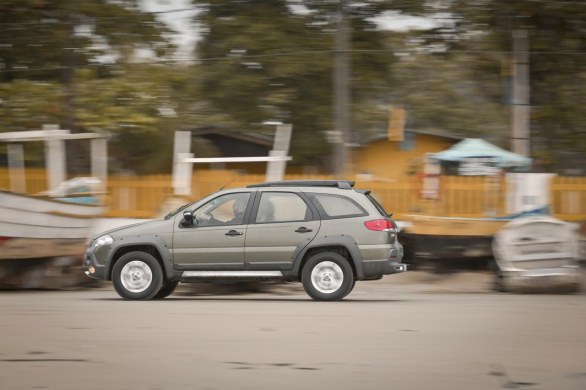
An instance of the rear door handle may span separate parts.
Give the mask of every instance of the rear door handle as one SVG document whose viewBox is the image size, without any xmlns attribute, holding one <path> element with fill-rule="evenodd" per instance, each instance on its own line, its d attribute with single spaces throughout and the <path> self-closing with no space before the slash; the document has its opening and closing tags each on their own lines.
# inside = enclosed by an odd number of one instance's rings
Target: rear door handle
<svg viewBox="0 0 586 390">
<path fill-rule="evenodd" d="M 225 235 L 230 236 L 238 236 L 243 234 L 244 233 L 235 230 L 231 230 L 227 232 L 226 231 Z"/>
<path fill-rule="evenodd" d="M 306 233 L 314 231 L 311 229 L 309 229 L 305 227 L 301 227 L 295 230 L 295 232 L 301 233 Z"/>
</svg>

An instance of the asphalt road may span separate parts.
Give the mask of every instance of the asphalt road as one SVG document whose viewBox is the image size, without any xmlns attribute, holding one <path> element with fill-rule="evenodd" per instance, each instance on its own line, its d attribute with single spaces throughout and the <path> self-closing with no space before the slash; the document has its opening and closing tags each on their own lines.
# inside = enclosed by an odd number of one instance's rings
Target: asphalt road
<svg viewBox="0 0 586 390">
<path fill-rule="evenodd" d="M 2 292 L 0 296 L 0 389 L 142 389 L 473 389 L 586 389 L 586 295 L 520 295 L 493 293 L 489 289 L 489 276 L 480 272 L 443 276 L 410 272 L 401 275 L 389 276 L 380 281 L 358 283 L 353 293 L 343 302 L 313 302 L 304 294 L 299 285 L 271 288 L 264 292 L 240 294 L 195 294 L 192 289 L 184 288 L 164 301 L 133 302 L 120 300 L 110 286 L 80 291 L 41 292 Z"/>
</svg>

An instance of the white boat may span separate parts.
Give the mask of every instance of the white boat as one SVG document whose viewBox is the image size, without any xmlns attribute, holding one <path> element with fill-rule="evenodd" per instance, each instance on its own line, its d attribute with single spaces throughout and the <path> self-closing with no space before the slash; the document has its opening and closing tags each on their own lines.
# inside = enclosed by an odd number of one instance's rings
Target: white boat
<svg viewBox="0 0 586 390">
<path fill-rule="evenodd" d="M 78 256 L 82 254 L 94 220 L 105 212 L 105 208 L 93 193 L 70 193 L 63 197 L 51 197 L 47 195 L 31 196 L 5 191 L 0 191 L 0 259 L 12 259 L 41 258 L 65 256 Z M 76 179 L 80 183 L 84 182 Z"/>
<path fill-rule="evenodd" d="M 106 175 L 106 150 L 107 135 L 92 133 L 72 134 L 67 130 L 60 130 L 53 127 L 47 127 L 42 130 L 23 132 L 0 133 L 0 140 L 8 143 L 8 156 L 10 171 L 10 189 L 0 190 L 0 260 L 54 258 L 68 256 L 81 257 L 94 220 L 105 212 L 105 206 L 99 201 Z M 51 190 L 35 195 L 26 194 L 24 175 L 24 162 L 22 142 L 40 141 L 45 143 L 48 179 Z M 92 177 L 78 178 L 65 181 L 65 140 L 88 139 L 92 142 Z"/>
<path fill-rule="evenodd" d="M 495 286 L 498 290 L 527 292 L 534 291 L 555 291 L 572 292 L 579 291 L 581 275 L 579 261 L 579 238 L 576 225 L 544 215 L 521 218 L 508 223 L 494 236 L 493 249 L 497 267 Z"/>
</svg>

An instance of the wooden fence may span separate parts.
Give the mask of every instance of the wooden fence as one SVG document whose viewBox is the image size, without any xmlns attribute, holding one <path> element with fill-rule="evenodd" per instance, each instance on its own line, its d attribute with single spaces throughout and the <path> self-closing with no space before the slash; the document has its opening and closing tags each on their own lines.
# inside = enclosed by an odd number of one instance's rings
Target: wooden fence
<svg viewBox="0 0 586 390">
<path fill-rule="evenodd" d="M 440 190 L 438 198 L 433 200 L 422 199 L 420 195 L 421 184 L 415 177 L 409 181 L 397 182 L 367 181 L 357 176 L 357 187 L 371 190 L 388 211 L 398 216 L 419 213 L 458 217 L 473 217 L 502 216 L 506 214 L 505 205 L 506 183 L 482 177 L 442 176 L 440 180 Z M 159 215 L 165 211 L 163 206 L 172 196 L 171 175 L 150 175 L 148 176 L 112 176 L 108 179 L 106 200 L 109 206 L 108 217 L 118 217 L 151 218 Z M 586 177 L 555 177 L 552 182 L 550 195 L 552 212 L 558 218 L 569 221 L 586 221 Z M 264 175 L 239 175 L 236 171 L 208 170 L 195 170 L 192 179 L 192 195 L 180 200 L 189 201 L 197 200 L 222 188 L 234 188 L 265 181 Z M 47 183 L 44 169 L 26 169 L 26 185 L 27 193 L 37 193 L 46 189 Z M 287 180 L 314 179 L 334 179 L 327 175 L 286 175 Z M 0 169 L 0 188 L 9 189 L 9 178 L 7 169 Z"/>
<path fill-rule="evenodd" d="M 569 221 L 586 221 L 586 177 L 555 177 L 552 182 L 551 195 L 551 203 L 554 215 L 558 218 Z"/>
</svg>

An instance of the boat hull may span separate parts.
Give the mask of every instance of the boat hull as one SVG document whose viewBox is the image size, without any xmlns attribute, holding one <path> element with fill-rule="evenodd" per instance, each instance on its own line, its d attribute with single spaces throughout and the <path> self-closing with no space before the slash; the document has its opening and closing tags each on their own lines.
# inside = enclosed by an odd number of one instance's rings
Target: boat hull
<svg viewBox="0 0 586 390">
<path fill-rule="evenodd" d="M 574 292 L 580 290 L 581 270 L 580 272 L 579 236 L 576 226 L 549 216 L 535 216 L 513 221 L 505 225 L 494 237 L 493 248 L 497 268 L 496 288 L 502 291 L 526 292 L 549 291 Z"/>
<path fill-rule="evenodd" d="M 17 259 L 48 258 L 48 257 L 83 256 L 87 243 L 87 237 L 75 239 L 42 239 L 20 238 L 0 238 L 0 260 Z"/>
<path fill-rule="evenodd" d="M 87 239 L 96 217 L 102 215 L 105 210 L 103 206 L 72 203 L 46 197 L 27 196 L 4 191 L 0 191 L 0 259 L 19 259 L 79 255 L 83 253 Z"/>
</svg>

